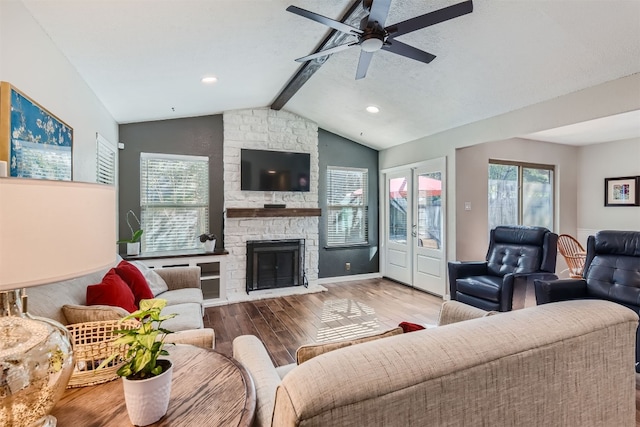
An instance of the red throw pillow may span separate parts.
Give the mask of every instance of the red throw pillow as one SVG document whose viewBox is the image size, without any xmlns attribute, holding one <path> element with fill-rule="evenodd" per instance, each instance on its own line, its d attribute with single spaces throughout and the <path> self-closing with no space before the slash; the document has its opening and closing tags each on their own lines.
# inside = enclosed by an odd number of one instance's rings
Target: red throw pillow
<svg viewBox="0 0 640 427">
<path fill-rule="evenodd" d="M 416 331 L 420 330 L 425 329 L 425 327 L 421 325 L 413 323 L 407 322 L 401 322 L 398 326 L 402 328 L 404 333 Z"/>
<path fill-rule="evenodd" d="M 116 272 L 113 267 L 103 278 L 101 283 L 93 285 L 87 287 L 86 295 L 87 305 L 104 305 L 121 307 L 131 313 L 137 310 L 134 300 L 134 296 L 130 288 Z"/>
<path fill-rule="evenodd" d="M 115 268 L 117 275 L 120 276 L 129 287 L 133 293 L 136 307 L 138 306 L 141 299 L 152 299 L 154 296 L 144 276 L 137 267 L 125 260 L 122 260 Z"/>
</svg>

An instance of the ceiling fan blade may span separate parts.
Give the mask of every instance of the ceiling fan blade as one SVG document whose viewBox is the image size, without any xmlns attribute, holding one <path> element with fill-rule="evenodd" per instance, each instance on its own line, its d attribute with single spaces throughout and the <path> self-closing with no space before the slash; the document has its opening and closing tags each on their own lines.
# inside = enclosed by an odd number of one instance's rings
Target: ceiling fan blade
<svg viewBox="0 0 640 427">
<path fill-rule="evenodd" d="M 368 20 L 369 24 L 377 21 L 380 27 L 383 28 L 389 12 L 391 0 L 373 0 Z"/>
<path fill-rule="evenodd" d="M 369 66 L 373 56 L 374 52 L 367 52 L 362 49 L 360 56 L 356 74 L 356 80 L 361 79 L 365 77 Z"/>
<path fill-rule="evenodd" d="M 401 22 L 390 26 L 384 29 L 389 33 L 391 37 L 396 37 L 405 34 L 436 24 L 473 12 L 473 5 L 472 0 L 469 0 L 464 2 L 460 3 L 416 17 Z"/>
<path fill-rule="evenodd" d="M 344 33 L 355 35 L 361 34 L 363 32 L 361 30 L 343 23 L 321 15 L 308 11 L 292 5 L 285 9 L 290 12 L 325 25 L 329 27 Z"/>
<path fill-rule="evenodd" d="M 429 63 L 437 57 L 434 55 L 403 43 L 396 40 L 390 40 L 382 46 L 382 49 L 402 56 L 422 62 Z"/>
<path fill-rule="evenodd" d="M 316 58 L 322 57 L 345 50 L 358 45 L 357 41 L 341 45 L 314 53 L 297 59 L 294 61 L 301 62 L 306 62 Z"/>
</svg>

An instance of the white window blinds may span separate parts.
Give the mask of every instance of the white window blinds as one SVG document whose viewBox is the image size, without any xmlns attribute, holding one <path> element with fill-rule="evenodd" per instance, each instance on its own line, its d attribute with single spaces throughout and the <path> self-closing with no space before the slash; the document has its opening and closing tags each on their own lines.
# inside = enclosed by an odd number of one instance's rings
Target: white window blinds
<svg viewBox="0 0 640 427">
<path fill-rule="evenodd" d="M 101 135 L 97 134 L 96 137 L 97 151 L 96 174 L 96 182 L 99 183 L 113 185 L 115 184 L 116 149 L 105 139 Z"/>
<path fill-rule="evenodd" d="M 154 153 L 141 153 L 140 162 L 141 202 L 141 221 L 144 232 L 142 239 L 142 252 L 153 252 L 200 248 L 198 236 L 208 231 L 209 221 L 209 189 L 208 158 L 200 156 L 170 155 Z"/>
<path fill-rule="evenodd" d="M 327 207 L 328 211 L 327 220 L 327 246 L 343 246 L 368 244 L 368 173 L 367 169 L 350 168 L 327 166 Z"/>
</svg>

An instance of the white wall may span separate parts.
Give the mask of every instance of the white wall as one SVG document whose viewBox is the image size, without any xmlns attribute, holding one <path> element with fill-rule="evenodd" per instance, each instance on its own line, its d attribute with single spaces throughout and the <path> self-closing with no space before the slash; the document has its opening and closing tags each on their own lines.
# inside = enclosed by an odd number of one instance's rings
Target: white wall
<svg viewBox="0 0 640 427">
<path fill-rule="evenodd" d="M 577 159 L 578 147 L 514 138 L 509 140 L 490 142 L 456 150 L 456 167 L 457 173 L 455 206 L 458 213 L 456 220 L 457 239 L 456 260 L 481 260 L 485 257 L 488 245 L 488 164 L 490 159 L 533 163 L 538 164 L 551 165 L 555 166 L 554 181 L 554 211 L 555 215 L 554 232 L 576 235 L 577 223 L 577 184 L 576 180 L 578 165 Z M 464 210 L 464 202 L 471 202 L 471 210 Z"/>
<path fill-rule="evenodd" d="M 379 168 L 384 169 L 445 156 L 447 157 L 448 204 L 447 217 L 447 259 L 455 259 L 456 251 L 456 221 L 457 215 L 456 178 L 458 173 L 455 166 L 455 149 L 485 142 L 504 140 L 539 131 L 616 114 L 640 109 L 640 72 L 633 75 L 589 88 L 501 115 L 412 141 L 380 152 L 379 159 Z"/>
<path fill-rule="evenodd" d="M 605 229 L 628 230 L 640 231 L 640 207 L 604 207 L 604 179 L 615 177 L 640 176 L 640 138 L 626 140 L 590 145 L 579 147 L 578 154 L 578 192 L 577 196 L 578 210 L 578 236 L 584 246 L 587 236 L 597 230 Z"/>
<path fill-rule="evenodd" d="M 73 159 L 73 180 L 95 182 L 96 172 L 96 131 L 114 145 L 118 142 L 118 125 L 101 102 L 63 54 L 57 48 L 19 0 L 0 0 L 0 80 L 7 81 L 71 126 L 74 130 Z"/>
</svg>

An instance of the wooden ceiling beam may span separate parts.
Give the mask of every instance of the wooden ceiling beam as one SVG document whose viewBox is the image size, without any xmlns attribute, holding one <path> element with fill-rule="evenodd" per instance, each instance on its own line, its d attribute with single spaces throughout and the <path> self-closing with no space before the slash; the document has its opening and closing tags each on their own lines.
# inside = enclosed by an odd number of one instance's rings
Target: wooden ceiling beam
<svg viewBox="0 0 640 427">
<path fill-rule="evenodd" d="M 303 63 L 274 100 L 270 108 L 276 110 L 280 110 L 311 77 L 329 58 L 332 55 L 328 55 Z M 354 0 L 352 4 L 344 15 L 340 21 L 353 27 L 360 28 L 360 22 L 364 17 L 368 16 L 368 12 L 362 6 L 362 0 Z M 313 53 L 315 53 L 343 44 L 349 35 L 332 29 L 322 42 L 321 42 Z"/>
</svg>

